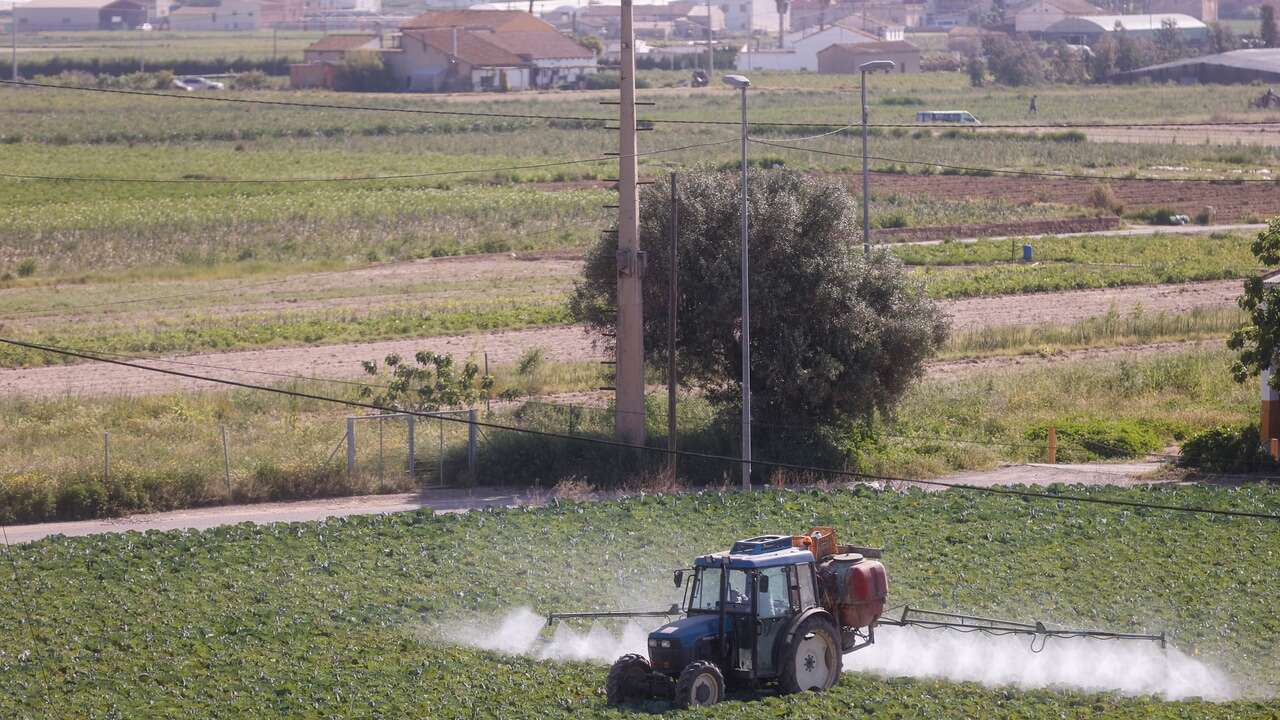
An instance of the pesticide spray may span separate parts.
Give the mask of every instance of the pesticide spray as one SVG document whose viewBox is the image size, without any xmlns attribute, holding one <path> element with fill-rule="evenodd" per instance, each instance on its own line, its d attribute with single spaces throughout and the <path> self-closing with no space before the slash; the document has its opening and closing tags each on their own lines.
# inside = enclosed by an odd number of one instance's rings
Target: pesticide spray
<svg viewBox="0 0 1280 720">
<path fill-rule="evenodd" d="M 1029 639 L 909 628 L 878 627 L 876 644 L 843 657 L 846 672 L 865 672 L 886 677 L 906 676 L 976 682 L 990 687 L 1061 688 L 1092 692 L 1113 691 L 1128 695 L 1155 695 L 1171 701 L 1191 697 L 1225 702 L 1240 694 L 1227 675 L 1171 647 L 1164 651 L 1149 643 L 1132 644 L 1083 639 L 1049 639 L 1039 652 L 1033 652 Z M 546 618 L 527 608 L 514 609 L 501 618 L 449 625 L 438 636 L 452 643 L 506 654 L 527 656 L 543 660 L 611 663 L 625 653 L 646 653 L 647 634 L 661 622 L 592 623 L 584 632 L 562 622 L 546 633 Z"/>
</svg>

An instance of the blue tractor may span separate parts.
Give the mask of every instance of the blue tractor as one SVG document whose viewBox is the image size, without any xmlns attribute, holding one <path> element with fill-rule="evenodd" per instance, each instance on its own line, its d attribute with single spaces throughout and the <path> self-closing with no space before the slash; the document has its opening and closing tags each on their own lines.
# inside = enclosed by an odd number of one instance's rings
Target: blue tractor
<svg viewBox="0 0 1280 720">
<path fill-rule="evenodd" d="M 1051 629 L 1040 623 L 1029 624 L 904 607 L 900 618 L 881 618 L 887 596 L 887 580 L 879 549 L 837 544 L 833 528 L 814 528 L 804 535 L 767 535 L 734 542 L 729 551 L 699 556 L 690 569 L 674 571 L 675 586 L 683 589 L 684 602 L 665 611 L 554 613 L 547 622 L 576 618 L 675 617 L 647 635 L 647 655 L 632 653 L 621 656 L 611 667 L 606 682 L 607 704 L 614 706 L 664 699 L 681 708 L 718 703 L 731 689 L 754 690 L 771 687 L 784 694 L 829 689 L 840 679 L 843 655 L 874 644 L 876 625 L 910 626 L 1033 636 L 1033 644 L 1054 637 L 1083 637 L 1164 641 L 1164 636 Z"/>
</svg>

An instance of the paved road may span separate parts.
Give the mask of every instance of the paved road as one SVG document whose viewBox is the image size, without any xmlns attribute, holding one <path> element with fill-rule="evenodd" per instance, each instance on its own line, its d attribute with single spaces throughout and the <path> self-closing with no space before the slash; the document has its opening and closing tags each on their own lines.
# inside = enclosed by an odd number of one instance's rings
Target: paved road
<svg viewBox="0 0 1280 720">
<path fill-rule="evenodd" d="M 54 535 L 77 536 L 150 530 L 203 529 L 246 522 L 259 523 L 315 521 L 331 517 L 396 513 L 430 509 L 437 513 L 464 512 L 475 509 L 543 504 L 547 496 L 532 493 L 527 488 L 479 487 L 468 489 L 445 489 L 403 494 L 361 496 L 315 500 L 211 507 L 108 519 L 9 526 L 6 531 L 8 543 L 27 543 Z M 1055 465 L 1010 465 L 987 471 L 974 471 L 946 477 L 946 481 L 983 486 L 1020 484 L 1047 485 L 1055 482 L 1122 485 L 1143 482 L 1142 476 L 1157 469 L 1159 463 L 1130 463 L 1126 464 Z"/>
</svg>

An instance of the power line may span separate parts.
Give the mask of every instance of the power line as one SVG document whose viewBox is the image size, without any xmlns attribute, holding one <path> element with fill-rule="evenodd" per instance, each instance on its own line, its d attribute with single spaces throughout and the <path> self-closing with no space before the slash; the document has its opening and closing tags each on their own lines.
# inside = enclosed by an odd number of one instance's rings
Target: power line
<svg viewBox="0 0 1280 720">
<path fill-rule="evenodd" d="M 1078 174 L 1037 171 L 1000 169 L 964 166 L 926 161 L 901 159 L 877 156 L 866 156 L 871 160 L 885 162 L 936 167 L 980 176 L 994 174 L 1076 180 L 1097 180 L 1139 182 L 1194 183 L 1227 184 L 1252 184 L 1265 183 L 1274 185 L 1277 181 L 1269 179 L 1172 178 Z M 750 138 L 751 142 L 762 145 L 803 152 L 808 152 L 845 158 L 862 159 L 862 155 L 795 146 L 754 138 Z M 880 171 L 872 170 L 881 174 L 899 174 Z"/>
<path fill-rule="evenodd" d="M 588 116 L 510 113 L 353 105 L 239 98 L 210 95 L 182 94 L 109 88 L 70 86 L 38 82 L 0 80 L 0 85 L 198 101 L 328 110 L 381 112 L 503 119 L 605 123 L 616 122 L 618 118 Z M 944 128 L 936 124 L 914 123 L 885 123 L 867 124 L 870 128 L 938 130 L 966 130 L 977 131 L 984 129 L 1053 130 L 1122 128 L 1213 127 L 1280 127 L 1280 121 L 1253 120 L 1241 121 L 1168 121 L 1101 123 L 1060 123 L 1051 125 L 989 124 L 967 128 Z M 672 118 L 641 118 L 637 122 L 679 125 L 740 126 L 740 120 L 707 120 Z M 802 122 L 760 121 L 749 124 L 760 127 L 797 128 L 847 128 L 848 123 L 822 121 Z"/>
<path fill-rule="evenodd" d="M 473 174 L 495 173 L 583 164 L 613 162 L 619 155 L 585 158 L 512 166 L 386 175 L 303 178 L 248 178 L 236 179 L 214 178 L 135 178 L 104 176 L 60 176 L 10 173 L 0 173 L 0 178 L 23 180 L 147 184 L 215 184 L 219 185 L 260 184 L 332 183 L 416 179 Z M 629 157 L 641 157 L 707 147 L 737 142 L 739 139 L 728 139 L 639 152 Z"/>
<path fill-rule="evenodd" d="M 195 380 L 372 410 L 436 418 L 447 421 L 553 439 L 583 442 L 620 449 L 675 454 L 682 457 L 738 464 L 740 459 L 716 454 L 633 445 L 625 442 L 509 426 L 497 423 L 435 415 L 418 411 L 405 411 L 370 403 L 199 375 L 176 370 L 153 367 L 83 352 L 9 339 L 0 338 L 0 343 L 41 351 Z M 1217 516 L 1280 521 L 1280 515 L 1242 511 L 1192 507 L 1093 497 L 1043 493 L 996 487 L 987 487 L 936 480 L 919 480 L 765 460 L 753 460 L 757 464 L 802 472 L 827 474 L 867 481 L 926 485 L 966 491 L 1010 496 L 1038 500 L 1065 501 L 1149 510 L 1158 510 Z"/>
</svg>

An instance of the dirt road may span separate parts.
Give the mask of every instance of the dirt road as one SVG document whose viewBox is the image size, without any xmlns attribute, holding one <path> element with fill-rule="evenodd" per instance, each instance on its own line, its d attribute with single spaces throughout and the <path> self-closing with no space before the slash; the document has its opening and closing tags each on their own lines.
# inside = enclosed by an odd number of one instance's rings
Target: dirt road
<svg viewBox="0 0 1280 720">
<path fill-rule="evenodd" d="M 604 359 L 603 352 L 580 327 L 561 327 L 393 341 L 194 355 L 145 361 L 154 366 L 251 383 L 272 384 L 289 375 L 328 378 L 358 377 L 361 361 L 396 353 L 407 356 L 424 349 L 460 355 L 487 354 L 492 365 L 511 363 L 528 348 L 541 347 L 550 360 L 581 360 Z M 1113 307 L 1124 315 L 1140 304 L 1145 312 L 1185 313 L 1195 308 L 1231 307 L 1240 291 L 1240 281 L 1212 282 L 977 298 L 943 302 L 957 329 L 1048 323 L 1067 323 L 1104 314 Z M 0 397 L 42 397 L 146 394 L 210 388 L 212 384 L 118 366 L 79 365 L 0 370 Z M 942 362 L 933 367 L 943 374 L 987 367 L 983 363 L 1014 363 L 1018 359 Z"/>
<path fill-rule="evenodd" d="M 211 507 L 108 519 L 9 526 L 5 529 L 9 543 L 27 543 L 54 535 L 81 536 L 109 533 L 202 529 L 248 522 L 260 524 L 322 520 L 331 517 L 409 512 L 428 508 L 437 513 L 464 512 L 475 509 L 543 504 L 546 494 L 533 494 L 526 488 L 504 487 L 479 487 L 475 488 L 430 490 L 419 493 L 362 496 L 293 502 Z M 1055 465 L 1010 465 L 987 471 L 974 471 L 946 477 L 945 481 L 981 486 L 1020 484 L 1047 485 L 1056 482 L 1123 485 L 1145 482 L 1144 475 L 1158 469 L 1158 463 Z"/>
</svg>

